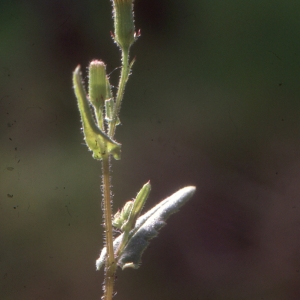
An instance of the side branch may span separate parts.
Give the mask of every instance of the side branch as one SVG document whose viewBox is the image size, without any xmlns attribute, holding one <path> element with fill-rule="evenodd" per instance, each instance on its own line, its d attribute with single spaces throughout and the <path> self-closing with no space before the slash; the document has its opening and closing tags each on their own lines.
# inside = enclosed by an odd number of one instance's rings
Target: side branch
<svg viewBox="0 0 300 300">
<path fill-rule="evenodd" d="M 122 99 L 124 94 L 125 88 L 129 75 L 130 70 L 129 65 L 129 49 L 127 50 L 122 50 L 122 66 L 120 78 L 116 98 L 116 102 L 114 108 L 112 120 L 110 127 L 109 126 L 108 136 L 112 138 L 114 137 L 116 127 L 121 106 Z"/>
</svg>

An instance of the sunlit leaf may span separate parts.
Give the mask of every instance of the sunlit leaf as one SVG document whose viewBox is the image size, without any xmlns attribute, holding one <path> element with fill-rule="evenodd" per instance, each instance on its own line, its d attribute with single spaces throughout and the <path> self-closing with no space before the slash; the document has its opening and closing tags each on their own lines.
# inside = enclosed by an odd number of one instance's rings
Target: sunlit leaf
<svg viewBox="0 0 300 300">
<path fill-rule="evenodd" d="M 78 66 L 73 74 L 73 81 L 75 92 L 77 98 L 79 110 L 82 122 L 84 135 L 86 144 L 93 153 L 93 158 L 101 160 L 105 154 L 112 154 L 115 159 L 120 159 L 121 151 L 121 145 L 110 138 L 101 130 L 97 126 L 92 116 L 83 84 L 80 72 L 80 66 Z"/>
<path fill-rule="evenodd" d="M 123 269 L 129 267 L 138 268 L 141 262 L 141 256 L 149 244 L 149 240 L 150 240 L 158 235 L 158 231 L 166 224 L 165 222 L 170 215 L 178 211 L 180 207 L 186 203 L 193 195 L 196 189 L 194 186 L 189 186 L 181 189 L 155 206 L 137 219 L 135 226 L 130 232 L 127 244 L 117 258 L 117 264 Z M 106 248 L 103 248 L 99 258 L 96 262 L 96 267 L 98 271 L 106 261 Z M 123 238 L 123 233 L 114 240 L 114 249 L 116 253 Z"/>
</svg>

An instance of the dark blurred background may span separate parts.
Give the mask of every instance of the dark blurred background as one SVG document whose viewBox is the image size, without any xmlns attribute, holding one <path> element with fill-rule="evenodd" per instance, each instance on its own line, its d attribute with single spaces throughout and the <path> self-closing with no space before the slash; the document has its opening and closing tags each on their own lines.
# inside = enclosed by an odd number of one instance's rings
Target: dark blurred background
<svg viewBox="0 0 300 300">
<path fill-rule="evenodd" d="M 196 184 L 197 192 L 180 213 L 172 217 L 144 254 L 141 269 L 120 271 L 116 282 L 117 300 L 135 299 L 264 300 L 300 300 L 300 172 L 300 84 L 300 34 L 299 1 L 279 1 L 135 0 L 136 27 L 141 29 L 142 36 L 132 48 L 131 54 L 137 58 L 126 91 L 121 114 L 122 125 L 117 128 L 116 140 L 122 144 L 122 161 L 113 161 L 114 210 L 121 208 L 124 201 L 132 198 L 146 181 L 151 180 L 152 191 L 145 210 L 183 186 Z M 110 1 L 47 0 L 15 1 L 1 0 L 0 5 L 0 93 L 1 149 L 0 167 L 0 300 L 101 299 L 103 272 L 95 272 L 95 263 L 103 243 L 100 182 L 101 164 L 93 159 L 85 146 L 71 80 L 71 73 L 79 63 L 84 71 L 91 60 L 97 58 L 106 61 L 112 83 L 117 85 L 121 55 L 110 36 L 113 25 Z"/>
</svg>

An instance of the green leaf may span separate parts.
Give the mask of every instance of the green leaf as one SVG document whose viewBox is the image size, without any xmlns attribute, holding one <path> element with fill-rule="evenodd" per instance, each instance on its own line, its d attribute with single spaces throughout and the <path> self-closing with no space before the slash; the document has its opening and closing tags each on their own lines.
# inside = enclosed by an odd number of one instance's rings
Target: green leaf
<svg viewBox="0 0 300 300">
<path fill-rule="evenodd" d="M 96 125 L 91 113 L 86 94 L 82 81 L 80 70 L 80 65 L 75 70 L 73 74 L 73 81 L 75 92 L 77 98 L 78 106 L 81 117 L 82 122 L 85 141 L 88 147 L 93 153 L 93 158 L 101 160 L 102 157 L 108 154 L 112 154 L 115 159 L 120 159 L 121 151 L 121 145 L 110 138 L 101 130 Z"/>
<path fill-rule="evenodd" d="M 127 244 L 117 258 L 117 264 L 123 269 L 129 267 L 138 268 L 141 262 L 141 256 L 149 244 L 149 240 L 158 235 L 158 231 L 166 224 L 165 222 L 170 215 L 178 211 L 180 207 L 186 203 L 192 196 L 195 192 L 196 188 L 193 186 L 189 186 L 181 189 L 155 206 L 153 208 L 137 219 L 134 229 L 130 231 Z M 96 262 L 96 269 L 100 270 L 101 266 L 105 263 L 106 257 L 106 247 L 104 247 L 101 252 L 99 259 Z M 124 232 L 114 240 L 114 252 L 118 250 L 120 244 L 123 239 Z"/>
<path fill-rule="evenodd" d="M 147 182 L 138 193 L 135 200 L 134 200 L 132 208 L 129 214 L 128 218 L 121 228 L 122 231 L 129 231 L 133 228 L 136 221 L 139 216 L 142 209 L 150 193 L 151 189 L 151 187 L 150 182 Z"/>
</svg>

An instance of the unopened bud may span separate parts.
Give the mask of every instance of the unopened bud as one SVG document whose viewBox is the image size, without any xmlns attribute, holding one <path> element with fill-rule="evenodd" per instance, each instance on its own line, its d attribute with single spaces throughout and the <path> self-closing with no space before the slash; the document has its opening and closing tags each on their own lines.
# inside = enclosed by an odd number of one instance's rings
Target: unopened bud
<svg viewBox="0 0 300 300">
<path fill-rule="evenodd" d="M 102 110 L 103 108 L 106 97 L 107 89 L 106 67 L 103 62 L 98 60 L 95 60 L 90 63 L 89 68 L 89 99 L 92 104 L 98 112 Z"/>
<path fill-rule="evenodd" d="M 139 216 L 142 209 L 149 195 L 151 190 L 151 185 L 149 180 L 142 188 L 138 193 L 135 200 L 134 199 L 133 205 L 130 211 L 130 215 L 128 216 L 127 220 L 123 225 L 121 228 L 122 231 L 130 231 L 134 226 L 136 221 Z"/>
<path fill-rule="evenodd" d="M 134 21 L 133 4 L 133 0 L 113 0 L 113 14 L 115 31 L 114 36 L 115 40 L 122 50 L 128 50 L 135 40 L 135 30 Z"/>
<path fill-rule="evenodd" d="M 127 221 L 133 206 L 133 201 L 127 201 L 121 211 L 122 212 L 118 211 L 114 216 L 114 218 L 112 222 L 113 226 L 119 229 L 121 229 L 121 228 L 126 221 Z"/>
</svg>

